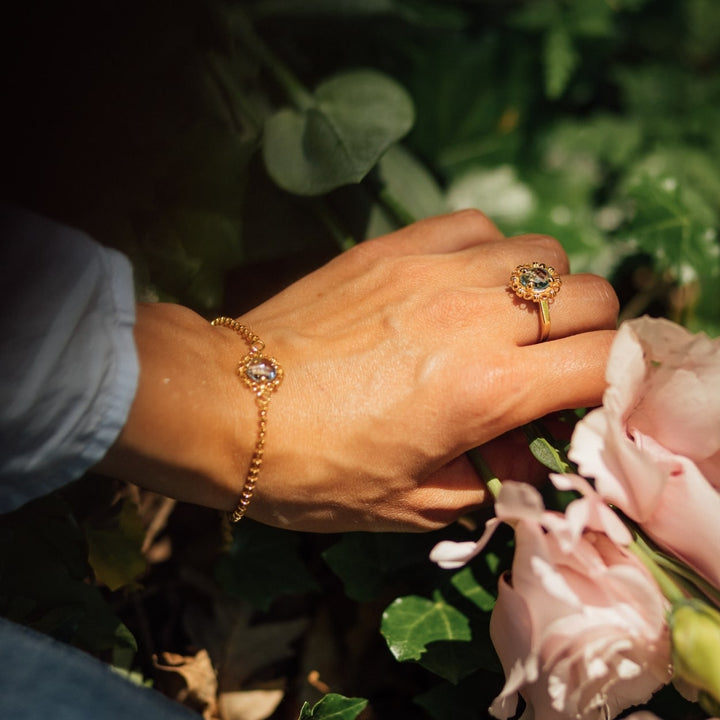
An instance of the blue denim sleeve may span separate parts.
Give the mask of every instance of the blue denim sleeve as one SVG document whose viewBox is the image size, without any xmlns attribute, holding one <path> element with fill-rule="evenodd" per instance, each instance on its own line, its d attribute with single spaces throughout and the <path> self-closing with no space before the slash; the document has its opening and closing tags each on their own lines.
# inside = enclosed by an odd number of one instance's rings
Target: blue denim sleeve
<svg viewBox="0 0 720 720">
<path fill-rule="evenodd" d="M 199 716 L 154 690 L 133 684 L 90 655 L 29 629 L 0 618 L 0 654 L 4 658 L 3 669 L 0 673 L 0 717 L 9 720 L 125 720 L 132 718 L 139 720 L 198 720 Z"/>
<path fill-rule="evenodd" d="M 26 212 L 0 207 L 0 348 L 0 513 L 12 510 L 28 501 L 52 491 L 77 478 L 105 455 L 126 421 L 137 386 L 139 369 L 133 334 L 135 303 L 131 264 L 124 255 L 98 245 L 82 232 Z"/>
</svg>

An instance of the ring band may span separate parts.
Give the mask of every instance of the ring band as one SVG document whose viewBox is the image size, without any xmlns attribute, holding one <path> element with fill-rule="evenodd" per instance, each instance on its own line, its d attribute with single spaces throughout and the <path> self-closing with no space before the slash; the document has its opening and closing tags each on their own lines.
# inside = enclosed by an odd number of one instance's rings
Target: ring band
<svg viewBox="0 0 720 720">
<path fill-rule="evenodd" d="M 540 336 L 538 342 L 544 342 L 550 335 L 550 325 L 549 300 L 559 292 L 562 282 L 555 269 L 541 262 L 533 262 L 529 264 L 518 265 L 512 272 L 509 285 L 511 289 L 519 298 L 531 301 L 539 305 L 540 329 Z"/>
</svg>

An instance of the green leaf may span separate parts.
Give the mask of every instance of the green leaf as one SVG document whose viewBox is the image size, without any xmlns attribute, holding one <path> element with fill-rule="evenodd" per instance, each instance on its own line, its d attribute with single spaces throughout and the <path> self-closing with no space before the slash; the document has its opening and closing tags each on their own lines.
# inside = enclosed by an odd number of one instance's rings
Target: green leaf
<svg viewBox="0 0 720 720">
<path fill-rule="evenodd" d="M 396 144 L 391 146 L 378 163 L 376 176 L 381 188 L 381 198 L 386 201 L 391 201 L 401 208 L 408 221 L 412 222 L 427 217 L 444 213 L 448 209 L 440 186 L 427 168 L 411 153 L 401 145 Z M 371 232 L 366 236 L 371 237 L 376 236 Z"/>
<path fill-rule="evenodd" d="M 88 560 L 98 581 L 106 585 L 110 590 L 114 591 L 122 587 L 135 585 L 138 577 L 145 571 L 147 564 L 141 550 L 145 534 L 143 525 L 136 506 L 128 500 L 123 500 L 111 515 L 103 517 L 101 521 L 89 521 L 84 524 L 85 533 L 88 545 Z"/>
<path fill-rule="evenodd" d="M 711 277 L 717 279 L 720 275 L 720 254 L 718 248 L 716 229 L 707 225 L 706 221 L 715 219 L 706 215 L 702 206 L 693 204 L 693 195 L 683 193 L 684 188 L 675 177 L 661 176 L 655 177 L 645 176 L 629 189 L 630 196 L 634 203 L 634 213 L 632 219 L 622 230 L 622 234 L 631 238 L 639 248 L 651 254 L 657 264 L 658 270 L 668 270 L 681 285 L 693 281 L 702 274 L 711 271 Z M 707 292 L 714 292 L 715 288 L 707 287 Z"/>
<path fill-rule="evenodd" d="M 518 9 L 512 12 L 509 17 L 509 21 L 513 26 L 527 30 L 543 30 L 556 23 L 560 10 L 560 6 L 557 0 L 536 0 L 533 2 L 522 3 Z"/>
<path fill-rule="evenodd" d="M 417 596 L 409 596 L 398 598 L 382 613 L 381 632 L 385 638 L 389 648 L 398 661 L 419 660 L 429 643 L 441 640 L 458 640 L 467 641 L 471 640 L 470 626 L 466 616 L 444 600 L 440 593 L 436 592 L 433 600 Z"/>
<path fill-rule="evenodd" d="M 414 698 L 414 702 L 425 710 L 435 720 L 484 720 L 488 717 L 487 709 L 503 687 L 503 675 L 498 673 L 481 672 L 466 678 L 457 684 L 448 682 L 437 685 L 429 690 Z"/>
<path fill-rule="evenodd" d="M 330 693 L 324 697 L 311 708 L 309 703 L 305 702 L 301 709 L 299 720 L 354 720 L 364 710 L 369 701 L 363 698 L 347 697 L 338 694 Z"/>
<path fill-rule="evenodd" d="M 529 443 L 530 450 L 535 458 L 541 463 L 554 472 L 565 474 L 577 470 L 570 462 L 565 451 L 564 443 L 555 439 L 539 420 L 524 425 L 522 429 Z"/>
<path fill-rule="evenodd" d="M 614 28 L 613 23 L 613 8 L 607 0 L 584 0 L 584 3 L 569 3 L 566 8 L 567 22 L 572 31 L 573 35 L 597 38 L 611 37 Z"/>
<path fill-rule="evenodd" d="M 96 654 L 117 648 L 137 648 L 133 636 L 116 616 L 98 588 L 91 583 L 91 569 L 87 561 L 87 549 L 84 536 L 69 505 L 56 493 L 30 503 L 14 512 L 0 516 L 0 614 L 16 622 L 32 627 L 57 639 Z"/>
<path fill-rule="evenodd" d="M 479 583 L 470 567 L 465 567 L 453 575 L 451 581 L 452 585 L 465 597 L 480 609 L 484 611 L 491 611 L 495 604 L 496 597 Z"/>
<path fill-rule="evenodd" d="M 448 529 L 427 533 L 392 533 L 352 532 L 344 533 L 338 542 L 323 552 L 323 559 L 343 583 L 345 593 L 349 598 L 362 602 L 368 602 L 376 599 L 390 587 L 397 594 L 399 585 L 411 584 L 416 588 L 419 581 L 432 588 L 445 578 L 447 572 L 428 562 L 429 553 L 440 539 L 448 539 Z"/>
<path fill-rule="evenodd" d="M 547 96 L 551 99 L 557 99 L 563 94 L 572 75 L 579 63 L 579 56 L 567 27 L 562 23 L 555 23 L 547 32 L 544 41 L 544 55 L 545 87 Z"/>
<path fill-rule="evenodd" d="M 318 587 L 300 555 L 301 534 L 256 523 L 248 519 L 235 529 L 233 540 L 228 552 L 218 560 L 215 570 L 216 579 L 223 589 L 232 596 L 242 598 L 258 609 L 267 611 L 275 600 L 283 596 L 304 594 L 318 591 Z"/>
<path fill-rule="evenodd" d="M 267 120 L 263 142 L 263 156 L 268 173 L 281 188 L 299 195 L 312 196 L 324 194 L 341 186 L 361 181 L 375 165 L 386 150 L 409 131 L 414 121 L 413 105 L 409 95 L 396 81 L 381 73 L 369 69 L 338 74 L 316 88 L 311 105 L 302 109 L 283 109 Z"/>
<path fill-rule="evenodd" d="M 240 226 L 237 220 L 224 214 L 180 207 L 164 209 L 145 224 L 143 239 L 143 248 L 153 282 L 166 292 L 181 299 L 191 306 L 206 309 L 218 308 L 222 300 L 225 276 L 228 270 L 238 263 L 242 257 L 242 248 L 240 240 Z"/>
<path fill-rule="evenodd" d="M 486 643 L 481 643 L 473 636 L 473 642 L 439 641 L 429 643 L 426 650 L 417 662 L 426 669 L 444 679 L 454 684 L 475 672 L 479 669 L 487 667 L 488 663 L 497 664 L 496 657 L 489 639 Z"/>
</svg>

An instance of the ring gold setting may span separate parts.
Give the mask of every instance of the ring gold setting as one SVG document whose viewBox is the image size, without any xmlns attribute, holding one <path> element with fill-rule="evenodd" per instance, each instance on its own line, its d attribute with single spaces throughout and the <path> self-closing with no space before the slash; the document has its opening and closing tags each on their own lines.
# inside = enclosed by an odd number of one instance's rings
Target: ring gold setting
<svg viewBox="0 0 720 720">
<path fill-rule="evenodd" d="M 540 262 L 534 262 L 527 264 L 518 265 L 511 274 L 509 287 L 519 298 L 533 302 L 538 305 L 540 313 L 540 336 L 538 342 L 546 341 L 550 334 L 550 324 L 549 301 L 560 291 L 562 280 L 554 268 Z"/>
</svg>

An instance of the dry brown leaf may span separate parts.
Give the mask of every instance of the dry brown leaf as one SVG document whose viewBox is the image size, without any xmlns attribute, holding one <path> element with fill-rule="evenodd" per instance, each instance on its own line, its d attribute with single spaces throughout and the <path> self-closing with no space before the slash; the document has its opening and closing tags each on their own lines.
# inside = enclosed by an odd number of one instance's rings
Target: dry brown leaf
<svg viewBox="0 0 720 720">
<path fill-rule="evenodd" d="M 293 656 L 295 652 L 292 645 L 308 627 L 308 621 L 305 617 L 294 620 L 251 625 L 252 609 L 246 605 L 227 599 L 218 599 L 214 604 L 214 617 L 190 611 L 184 620 L 189 635 L 196 644 L 207 648 L 219 670 L 219 687 L 222 692 L 242 690 L 245 684 L 257 671 Z"/>
<path fill-rule="evenodd" d="M 286 681 L 282 678 L 278 680 L 262 684 L 255 689 L 249 690 L 221 693 L 218 699 L 221 720 L 265 720 L 272 715 L 284 697 Z"/>
<path fill-rule="evenodd" d="M 217 703 L 217 678 L 208 653 L 203 649 L 193 656 L 186 656 L 169 652 L 162 652 L 159 658 L 153 657 L 157 686 L 160 691 L 184 705 L 201 713 L 205 720 L 218 720 Z"/>
</svg>

